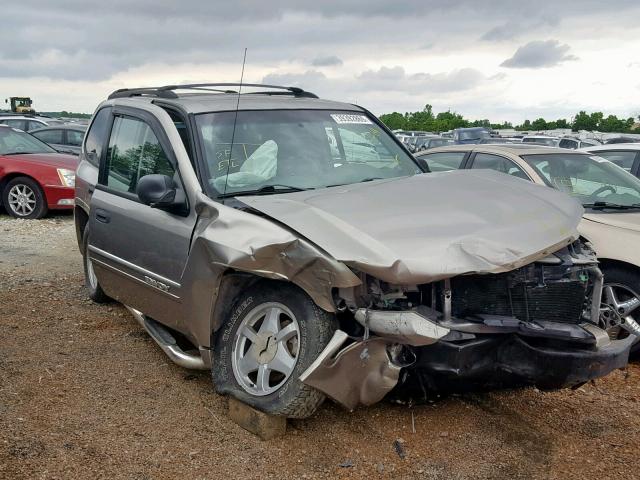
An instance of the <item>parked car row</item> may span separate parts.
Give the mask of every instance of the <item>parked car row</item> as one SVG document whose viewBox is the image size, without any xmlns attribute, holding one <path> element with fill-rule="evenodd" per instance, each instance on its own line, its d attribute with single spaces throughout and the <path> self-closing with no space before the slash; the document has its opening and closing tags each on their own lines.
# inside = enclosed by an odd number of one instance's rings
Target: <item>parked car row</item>
<svg viewBox="0 0 640 480">
<path fill-rule="evenodd" d="M 86 284 L 90 297 L 99 303 L 112 298 L 123 303 L 173 362 L 188 368 L 211 369 L 215 389 L 272 414 L 301 418 L 311 415 L 327 395 L 349 409 L 378 402 L 391 389 L 413 384 L 417 391 L 459 390 L 491 386 L 533 384 L 545 389 L 574 386 L 624 366 L 639 334 L 637 271 L 626 266 L 638 265 L 634 221 L 640 199 L 639 181 L 616 165 L 591 154 L 525 144 L 448 146 L 422 152 L 417 161 L 377 119 L 358 106 L 322 100 L 298 88 L 260 86 L 260 91 L 239 94 L 202 92 L 202 88 L 230 88 L 229 83 L 118 90 L 98 106 L 83 143 L 76 179 L 75 216 L 78 244 L 84 259 Z M 592 247 L 601 248 L 600 264 Z"/>
</svg>

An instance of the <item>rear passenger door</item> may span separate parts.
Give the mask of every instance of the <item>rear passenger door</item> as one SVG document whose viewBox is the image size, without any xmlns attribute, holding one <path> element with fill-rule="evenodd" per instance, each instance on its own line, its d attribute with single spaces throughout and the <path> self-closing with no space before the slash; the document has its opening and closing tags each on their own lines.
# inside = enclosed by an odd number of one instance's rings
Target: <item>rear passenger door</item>
<svg viewBox="0 0 640 480">
<path fill-rule="evenodd" d="M 188 257 L 191 236 L 195 223 L 195 214 L 191 211 L 184 216 L 142 204 L 136 193 L 137 180 L 148 174 L 162 174 L 172 177 L 177 187 L 184 190 L 173 151 L 163 129 L 153 116 L 133 109 L 114 110 L 115 115 L 106 153 L 101 160 L 99 180 L 91 199 L 89 249 L 99 281 L 107 294 L 167 325 L 177 327 L 182 316 L 181 303 L 181 276 Z"/>
</svg>

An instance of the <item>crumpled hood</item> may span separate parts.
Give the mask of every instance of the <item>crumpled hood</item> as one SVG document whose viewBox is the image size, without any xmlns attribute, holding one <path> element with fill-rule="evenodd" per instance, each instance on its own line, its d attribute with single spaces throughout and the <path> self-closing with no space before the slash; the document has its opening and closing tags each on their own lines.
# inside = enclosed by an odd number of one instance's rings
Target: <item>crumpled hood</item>
<svg viewBox="0 0 640 480">
<path fill-rule="evenodd" d="M 640 212 L 614 212 L 610 213 L 606 213 L 585 213 L 584 218 L 588 220 L 602 224 L 624 229 L 632 230 L 640 233 Z"/>
<path fill-rule="evenodd" d="M 363 271 L 391 283 L 424 283 L 464 273 L 495 273 L 511 270 L 541 258 L 578 238 L 577 226 L 583 213 L 581 205 L 566 194 L 500 173 L 486 170 L 433 173 L 287 194 L 238 197 L 241 201 L 286 225 L 323 249 L 336 259 L 357 270 Z"/>
</svg>

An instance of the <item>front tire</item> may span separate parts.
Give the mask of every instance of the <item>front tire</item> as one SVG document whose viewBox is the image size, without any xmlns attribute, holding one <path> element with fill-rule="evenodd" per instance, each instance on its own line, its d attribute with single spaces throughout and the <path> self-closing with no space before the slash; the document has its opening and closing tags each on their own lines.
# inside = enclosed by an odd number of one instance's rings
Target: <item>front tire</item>
<svg viewBox="0 0 640 480">
<path fill-rule="evenodd" d="M 38 219 L 44 217 L 48 210 L 46 199 L 44 193 L 39 185 L 33 179 L 26 177 L 16 177 L 7 183 L 3 192 L 3 203 L 8 214 L 16 218 L 31 219 Z"/>
<path fill-rule="evenodd" d="M 615 267 L 603 268 L 604 279 L 603 294 L 603 302 L 610 306 L 614 310 L 623 317 L 630 317 L 640 324 L 640 274 L 631 270 Z M 631 352 L 636 353 L 640 352 L 640 341 L 632 347 Z"/>
<path fill-rule="evenodd" d="M 317 390 L 302 383 L 298 378 L 319 355 L 328 343 L 337 327 L 335 317 L 317 307 L 307 294 L 293 285 L 280 282 L 259 282 L 241 295 L 236 302 L 225 325 L 215 334 L 212 375 L 217 392 L 231 395 L 245 403 L 270 414 L 295 418 L 305 418 L 311 416 L 324 399 L 324 395 Z"/>
<path fill-rule="evenodd" d="M 106 303 L 111 300 L 103 291 L 99 283 L 93 267 L 93 263 L 89 256 L 88 247 L 89 243 L 89 227 L 86 226 L 83 233 L 83 259 L 85 279 L 85 285 L 92 300 L 97 303 Z"/>
</svg>

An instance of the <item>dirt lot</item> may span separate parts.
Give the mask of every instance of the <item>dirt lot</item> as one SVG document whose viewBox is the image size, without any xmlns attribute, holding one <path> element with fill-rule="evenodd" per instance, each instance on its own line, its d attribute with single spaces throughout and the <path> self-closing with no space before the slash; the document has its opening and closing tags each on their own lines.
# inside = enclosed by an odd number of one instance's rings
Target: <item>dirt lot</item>
<svg viewBox="0 0 640 480">
<path fill-rule="evenodd" d="M 636 363 L 575 391 L 546 393 L 531 389 L 451 397 L 430 405 L 408 407 L 388 403 L 350 413 L 328 401 L 310 420 L 290 422 L 287 438 L 263 442 L 226 419 L 226 400 L 213 392 L 208 373 L 187 371 L 173 365 L 120 305 L 97 306 L 86 299 L 72 218 L 66 214 L 37 221 L 17 221 L 0 214 L 0 479 L 98 478 L 194 478 L 422 478 L 435 479 L 500 478 L 638 478 L 638 442 L 640 431 L 640 365 Z M 399 457 L 393 442 L 400 439 L 406 458 Z"/>
</svg>

